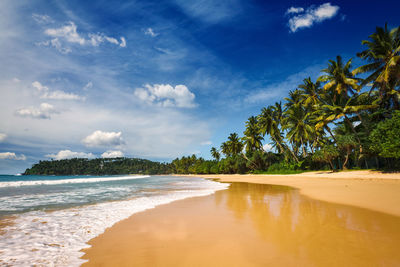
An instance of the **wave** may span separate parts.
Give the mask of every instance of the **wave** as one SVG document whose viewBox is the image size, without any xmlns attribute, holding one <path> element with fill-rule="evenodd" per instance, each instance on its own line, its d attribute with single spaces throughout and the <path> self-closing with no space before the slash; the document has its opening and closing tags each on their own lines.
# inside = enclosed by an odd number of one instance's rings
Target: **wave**
<svg viewBox="0 0 400 267">
<path fill-rule="evenodd" d="M 212 194 L 216 191 L 226 189 L 229 185 L 211 181 L 197 180 L 192 182 L 198 185 L 198 189 L 192 190 L 173 190 L 159 195 L 147 197 L 140 197 L 128 200 L 108 202 L 51 212 L 35 211 L 25 213 L 16 217 L 12 224 L 2 229 L 5 233 L 0 240 L 0 262 L 17 266 L 28 266 L 32 265 L 45 266 L 79 266 L 87 261 L 80 258 L 85 254 L 80 250 L 90 247 L 87 242 L 91 239 L 101 234 L 109 227 L 135 213 L 150 209 L 160 205 L 191 197 L 203 196 Z"/>
<path fill-rule="evenodd" d="M 137 179 L 148 178 L 151 176 L 146 175 L 144 176 L 133 176 L 107 177 L 85 178 L 64 179 L 54 180 L 38 180 L 22 181 L 18 181 L 0 182 L 0 188 L 3 187 L 15 187 L 25 186 L 48 185 L 67 184 L 84 183 L 88 183 L 105 182 L 121 180 L 126 180 Z"/>
</svg>

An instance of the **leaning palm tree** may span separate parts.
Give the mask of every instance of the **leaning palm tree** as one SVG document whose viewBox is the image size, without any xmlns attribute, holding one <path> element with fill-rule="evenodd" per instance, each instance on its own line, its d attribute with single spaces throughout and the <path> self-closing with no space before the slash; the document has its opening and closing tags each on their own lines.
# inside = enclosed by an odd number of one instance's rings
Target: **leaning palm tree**
<svg viewBox="0 0 400 267">
<path fill-rule="evenodd" d="M 337 95 L 341 96 L 345 96 L 347 98 L 350 94 L 353 95 L 360 90 L 360 86 L 357 84 L 362 80 L 358 78 L 355 78 L 353 74 L 350 70 L 352 61 L 352 58 L 344 64 L 343 63 L 341 56 L 337 56 L 336 61 L 332 60 L 329 60 L 328 67 L 322 70 L 325 74 L 318 78 L 318 82 L 325 82 L 323 89 L 327 91 L 331 90 L 335 92 L 334 99 L 336 99 Z"/>
<path fill-rule="evenodd" d="M 284 154 L 288 150 L 289 150 L 293 158 L 296 162 L 300 162 L 293 151 L 289 149 L 285 142 L 283 138 L 282 133 L 280 128 L 283 117 L 283 112 L 281 103 L 275 103 L 275 106 L 268 106 L 267 108 L 263 108 L 260 115 L 258 116 L 258 120 L 260 128 L 260 131 L 264 137 L 267 133 L 271 138 L 274 145 L 278 149 L 279 153 Z"/>
<path fill-rule="evenodd" d="M 212 147 L 210 151 L 212 157 L 217 161 L 221 160 L 220 159 L 220 154 L 218 150 L 214 147 Z"/>
<path fill-rule="evenodd" d="M 353 71 L 354 74 L 365 73 L 372 73 L 363 81 L 362 86 L 372 82 L 371 92 L 378 87 L 379 94 L 383 104 L 387 106 L 387 102 L 392 101 L 396 108 L 399 108 L 399 93 L 394 89 L 399 85 L 400 77 L 400 27 L 389 30 L 386 23 L 384 28 L 378 27 L 376 28 L 376 32 L 369 36 L 371 40 L 363 40 L 362 44 L 367 46 L 367 49 L 357 54 L 357 56 L 368 61 L 369 63 L 358 68 Z"/>
<path fill-rule="evenodd" d="M 244 137 L 241 139 L 245 142 L 246 152 L 249 153 L 256 151 L 262 150 L 262 140 L 264 139 L 261 134 L 259 129 L 259 125 L 257 121 L 257 117 L 251 116 L 246 123 L 246 129 L 244 132 Z"/>
</svg>

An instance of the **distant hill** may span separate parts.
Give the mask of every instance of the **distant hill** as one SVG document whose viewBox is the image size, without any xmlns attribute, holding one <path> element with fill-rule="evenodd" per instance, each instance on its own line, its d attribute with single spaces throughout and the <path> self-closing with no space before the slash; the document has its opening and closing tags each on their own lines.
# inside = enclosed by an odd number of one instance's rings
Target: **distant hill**
<svg viewBox="0 0 400 267">
<path fill-rule="evenodd" d="M 25 170 L 24 175 L 107 175 L 130 174 L 166 174 L 171 173 L 170 164 L 166 163 L 154 162 L 149 160 L 136 158 L 118 158 L 106 159 L 100 158 L 94 159 L 75 158 L 71 159 L 38 161 L 40 162 L 32 166 L 32 167 Z"/>
</svg>

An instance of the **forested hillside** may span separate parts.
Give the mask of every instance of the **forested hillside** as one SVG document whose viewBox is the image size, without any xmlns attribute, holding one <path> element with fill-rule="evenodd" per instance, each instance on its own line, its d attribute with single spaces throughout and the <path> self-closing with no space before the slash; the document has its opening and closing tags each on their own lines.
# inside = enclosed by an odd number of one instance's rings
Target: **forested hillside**
<svg viewBox="0 0 400 267">
<path fill-rule="evenodd" d="M 166 174 L 170 172 L 169 164 L 161 163 L 143 159 L 133 158 L 124 158 L 102 159 L 103 158 L 93 159 L 76 158 L 72 159 L 41 161 L 25 171 L 24 175 L 106 175 L 129 174 Z"/>
</svg>

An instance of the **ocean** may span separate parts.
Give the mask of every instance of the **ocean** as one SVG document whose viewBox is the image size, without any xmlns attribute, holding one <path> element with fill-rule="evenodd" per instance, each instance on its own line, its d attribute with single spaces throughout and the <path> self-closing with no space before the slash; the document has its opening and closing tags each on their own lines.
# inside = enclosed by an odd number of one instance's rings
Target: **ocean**
<svg viewBox="0 0 400 267">
<path fill-rule="evenodd" d="M 0 265 L 25 266 L 78 266 L 85 262 L 80 257 L 84 254 L 79 250 L 89 247 L 88 241 L 104 232 L 109 227 L 135 213 L 156 207 L 156 206 L 191 197 L 209 195 L 218 190 L 226 189 L 229 185 L 208 180 L 169 176 L 135 176 L 131 175 L 117 176 L 34 176 L 0 175 Z"/>
</svg>

